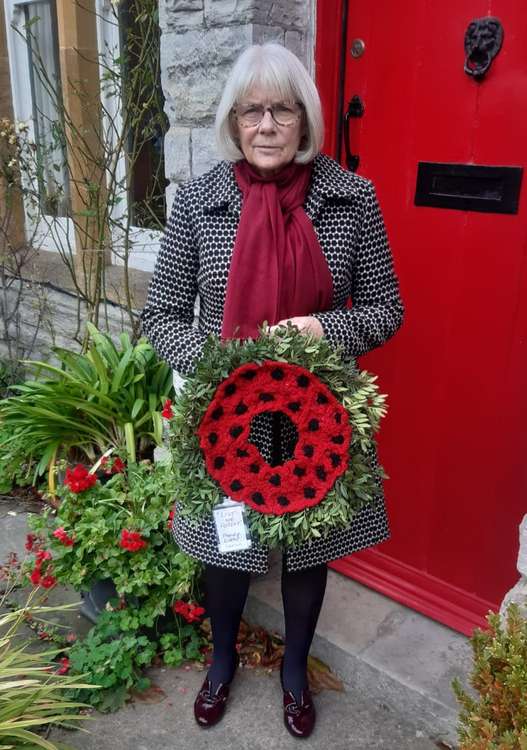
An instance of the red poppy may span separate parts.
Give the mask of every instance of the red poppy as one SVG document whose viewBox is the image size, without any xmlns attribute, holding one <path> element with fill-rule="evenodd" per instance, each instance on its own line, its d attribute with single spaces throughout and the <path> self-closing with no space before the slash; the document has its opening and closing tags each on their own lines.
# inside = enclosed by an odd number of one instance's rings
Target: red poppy
<svg viewBox="0 0 527 750">
<path fill-rule="evenodd" d="M 172 402 L 169 398 L 165 400 L 163 409 L 161 413 L 163 417 L 167 419 L 171 419 L 173 416 L 172 406 Z"/>
<path fill-rule="evenodd" d="M 72 546 L 74 543 L 74 539 L 67 534 L 63 527 L 59 527 L 53 532 L 53 536 L 59 540 L 64 546 Z"/>
<path fill-rule="evenodd" d="M 123 529 L 121 533 L 121 537 L 119 544 L 122 548 L 132 552 L 135 552 L 148 546 L 148 542 L 142 538 L 140 533 Z"/>
<path fill-rule="evenodd" d="M 97 477 L 93 474 L 89 473 L 85 466 L 78 464 L 73 469 L 67 468 L 64 483 L 73 493 L 79 493 L 92 487 L 97 481 Z"/>
</svg>

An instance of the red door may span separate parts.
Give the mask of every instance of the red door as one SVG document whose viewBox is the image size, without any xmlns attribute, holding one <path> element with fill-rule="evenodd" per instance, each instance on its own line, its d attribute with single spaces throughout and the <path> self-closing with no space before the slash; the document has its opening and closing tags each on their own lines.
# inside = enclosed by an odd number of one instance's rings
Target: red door
<svg viewBox="0 0 527 750">
<path fill-rule="evenodd" d="M 518 213 L 497 213 L 415 204 L 418 163 L 524 167 L 527 154 L 527 9 L 522 0 L 472 0 L 435 2 L 379 0 L 322 0 L 318 1 L 316 67 L 328 132 L 325 151 L 335 157 L 339 147 L 337 116 L 341 91 L 344 110 L 354 94 L 362 98 L 364 115 L 350 120 L 350 150 L 360 158 L 357 172 L 374 181 L 386 221 L 406 308 L 405 325 L 390 343 L 360 360 L 361 366 L 379 374 L 381 390 L 389 394 L 389 412 L 379 435 L 381 459 L 391 479 L 385 483 L 393 537 L 386 543 L 333 564 L 334 568 L 462 632 L 470 633 L 517 580 L 518 525 L 527 508 L 527 354 L 527 189 L 520 190 Z M 489 15 L 499 17 L 504 30 L 503 45 L 481 82 L 464 73 L 464 35 L 470 20 Z M 447 178 L 444 192 L 464 193 Z M 347 17 L 343 35 L 335 21 Z M 361 54 L 355 58 L 349 52 L 354 43 Z M 464 182 L 470 194 L 482 189 Z"/>
</svg>

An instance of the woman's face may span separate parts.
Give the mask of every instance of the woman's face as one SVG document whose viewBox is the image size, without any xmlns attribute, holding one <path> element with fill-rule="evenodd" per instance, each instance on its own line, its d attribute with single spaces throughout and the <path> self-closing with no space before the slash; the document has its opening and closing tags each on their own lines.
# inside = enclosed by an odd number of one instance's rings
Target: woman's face
<svg viewBox="0 0 527 750">
<path fill-rule="evenodd" d="M 299 116 L 293 124 L 285 126 L 277 124 L 271 115 L 271 111 L 266 110 L 260 124 L 249 127 L 243 127 L 234 120 L 234 128 L 239 141 L 240 147 L 247 161 L 263 176 L 272 176 L 294 159 L 304 132 L 303 117 Z M 236 106 L 239 110 L 249 105 L 262 106 L 266 107 L 278 103 L 278 99 L 260 86 L 254 86 Z"/>
</svg>

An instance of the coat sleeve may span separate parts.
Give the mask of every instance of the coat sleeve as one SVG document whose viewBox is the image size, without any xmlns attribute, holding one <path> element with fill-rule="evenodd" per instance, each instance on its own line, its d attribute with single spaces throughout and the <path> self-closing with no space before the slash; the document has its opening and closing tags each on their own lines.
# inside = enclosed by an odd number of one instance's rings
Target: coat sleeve
<svg viewBox="0 0 527 750">
<path fill-rule="evenodd" d="M 355 357 L 362 355 L 386 342 L 400 327 L 403 317 L 403 305 L 400 297 L 398 280 L 394 270 L 393 261 L 383 218 L 376 194 L 374 186 L 370 181 L 358 240 L 353 259 L 351 288 L 352 308 L 342 308 L 312 314 L 321 323 L 325 336 L 332 346 L 342 345 L 348 356 Z"/>
<path fill-rule="evenodd" d="M 196 241 L 184 188 L 180 188 L 176 194 L 168 223 L 163 238 L 148 292 L 146 304 L 140 316 L 144 332 L 161 358 L 181 374 L 191 374 L 194 360 L 199 357 L 207 336 L 194 325 L 194 308 L 198 290 L 199 249 Z"/>
</svg>

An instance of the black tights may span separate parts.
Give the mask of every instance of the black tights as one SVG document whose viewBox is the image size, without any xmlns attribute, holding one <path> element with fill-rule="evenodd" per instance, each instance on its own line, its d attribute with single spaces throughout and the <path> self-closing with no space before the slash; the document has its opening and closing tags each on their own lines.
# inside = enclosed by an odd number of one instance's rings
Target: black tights
<svg viewBox="0 0 527 750">
<path fill-rule="evenodd" d="M 299 571 L 286 572 L 286 557 L 284 553 L 282 564 L 282 575 L 281 579 L 285 624 L 285 649 L 283 667 L 284 688 L 292 691 L 299 701 L 301 689 L 307 686 L 307 659 L 324 597 L 327 577 L 326 563 Z M 206 612 L 211 618 L 213 645 L 213 661 L 208 674 L 214 692 L 219 682 L 228 682 L 232 677 L 235 665 L 235 646 L 241 617 L 247 597 L 251 573 L 205 565 Z"/>
</svg>

